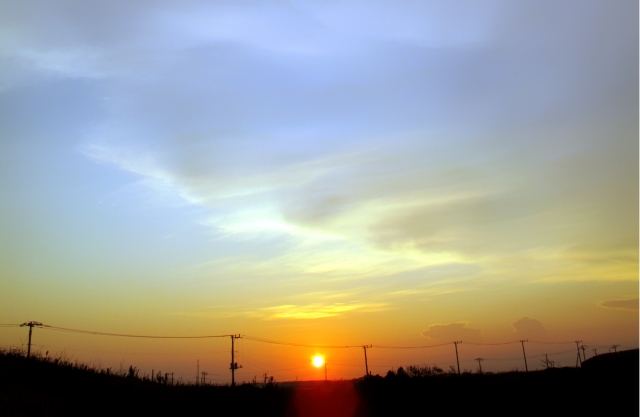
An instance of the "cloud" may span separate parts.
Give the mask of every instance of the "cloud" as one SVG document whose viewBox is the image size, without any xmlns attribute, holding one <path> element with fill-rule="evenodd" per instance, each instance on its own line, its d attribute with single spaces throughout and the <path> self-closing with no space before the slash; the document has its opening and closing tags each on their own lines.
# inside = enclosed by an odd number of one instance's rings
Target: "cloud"
<svg viewBox="0 0 640 417">
<path fill-rule="evenodd" d="M 444 341 L 452 341 L 456 340 L 469 341 L 480 341 L 482 338 L 482 334 L 481 330 L 467 327 L 467 323 L 461 322 L 455 322 L 457 323 L 441 324 L 435 324 L 428 327 L 428 329 L 421 333 L 421 335 L 433 340 Z"/>
<path fill-rule="evenodd" d="M 605 253 L 602 270 L 590 275 L 602 279 L 632 279 L 633 257 L 617 270 L 617 239 L 636 243 L 624 246 L 625 253 L 637 252 L 637 41 L 637 15 L 621 6 L 549 4 L 536 14 L 521 5 L 486 7 L 471 2 L 462 8 L 439 3 L 398 2 L 392 6 L 337 2 L 306 5 L 283 3 L 248 5 L 235 2 L 107 2 L 102 5 L 22 1 L 0 5 L 0 48 L 21 65 L 13 71 L 21 77 L 25 70 L 96 79 L 105 119 L 79 148 L 85 155 L 145 178 L 142 183 L 159 193 L 170 193 L 207 210 L 203 225 L 217 235 L 245 242 L 272 235 L 287 241 L 286 250 L 260 249 L 271 261 L 238 266 L 238 275 L 255 268 L 314 277 L 373 277 L 436 265 L 473 264 L 484 270 L 499 271 L 495 258 L 509 259 L 544 248 L 556 254 L 577 241 L 596 244 L 582 257 L 532 259 L 539 280 L 552 268 L 556 276 L 585 279 L 585 268 L 559 271 L 557 265 L 587 265 L 592 253 Z M 598 119 L 610 117 L 612 126 L 597 126 Z M 534 270 L 518 264 L 518 271 Z"/>
<path fill-rule="evenodd" d="M 598 306 L 603 308 L 620 310 L 624 311 L 637 312 L 639 311 L 639 298 L 633 298 L 631 299 L 621 299 L 607 300 L 597 303 Z"/>
<path fill-rule="evenodd" d="M 285 305 L 263 308 L 250 314 L 264 317 L 267 319 L 316 319 L 341 316 L 346 313 L 354 311 L 365 312 L 375 312 L 384 310 L 387 305 L 382 303 L 378 304 L 355 303 L 355 304 L 336 303 L 328 305 L 317 304 L 303 305 Z"/>
<path fill-rule="evenodd" d="M 538 320 L 527 317 L 522 317 L 515 322 L 511 324 L 518 336 L 524 338 L 535 338 L 544 336 L 546 332 L 542 324 Z"/>
</svg>

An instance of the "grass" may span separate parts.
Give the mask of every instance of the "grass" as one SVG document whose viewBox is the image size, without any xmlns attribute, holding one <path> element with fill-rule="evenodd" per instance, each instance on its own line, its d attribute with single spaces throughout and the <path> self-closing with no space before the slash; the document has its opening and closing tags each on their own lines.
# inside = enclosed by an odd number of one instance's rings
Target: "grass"
<svg viewBox="0 0 640 417">
<path fill-rule="evenodd" d="M 376 376 L 349 381 L 297 385 L 272 383 L 262 387 L 257 384 L 243 384 L 236 387 L 220 386 L 198 386 L 179 383 L 173 386 L 163 373 L 153 379 L 140 377 L 135 367 L 121 367 L 116 371 L 82 363 L 63 357 L 34 356 L 27 360 L 22 352 L 0 350 L 0 416 L 174 416 L 194 413 L 218 416 L 296 416 L 353 417 L 378 416 L 489 413 L 495 415 L 530 415 L 566 413 L 638 415 L 638 350 L 600 356 L 586 362 L 581 369 L 565 368 L 531 372 L 511 372 L 491 374 L 466 373 L 460 376 L 437 368 L 415 366 L 389 373 L 384 377 Z"/>
</svg>

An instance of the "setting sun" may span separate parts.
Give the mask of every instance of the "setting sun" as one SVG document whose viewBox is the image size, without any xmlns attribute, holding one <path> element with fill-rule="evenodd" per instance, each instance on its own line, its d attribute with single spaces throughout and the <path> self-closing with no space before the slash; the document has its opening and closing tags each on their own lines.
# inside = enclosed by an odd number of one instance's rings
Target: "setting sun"
<svg viewBox="0 0 640 417">
<path fill-rule="evenodd" d="M 323 366 L 324 362 L 324 358 L 322 356 L 316 355 L 318 356 L 313 357 L 312 362 L 315 367 L 319 367 Z"/>
</svg>

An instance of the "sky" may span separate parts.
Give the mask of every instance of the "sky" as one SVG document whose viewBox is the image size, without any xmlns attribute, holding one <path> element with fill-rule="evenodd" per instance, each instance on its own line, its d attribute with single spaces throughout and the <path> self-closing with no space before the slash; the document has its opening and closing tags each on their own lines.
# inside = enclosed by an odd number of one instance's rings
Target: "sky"
<svg viewBox="0 0 640 417">
<path fill-rule="evenodd" d="M 4 1 L 0 2 L 0 325 L 36 320 L 53 326 L 128 334 L 177 335 L 237 334 L 307 345 L 447 346 L 416 350 L 370 349 L 367 355 L 374 373 L 412 364 L 448 366 L 456 361 L 452 341 L 460 339 L 461 366 L 475 370 L 475 356 L 485 355 L 484 370 L 522 369 L 520 344 L 489 346 L 476 344 L 527 340 L 534 369 L 545 352 L 569 366 L 575 359 L 575 344 L 538 345 L 579 340 L 591 348 L 638 347 L 638 114 L 638 3 L 633 1 L 195 1 Z M 197 359 L 215 382 L 229 382 L 230 339 L 158 341 L 82 335 L 35 329 L 34 347 L 104 366 L 137 365 L 144 371 L 163 369 L 194 379 Z M 240 380 L 267 372 L 280 380 L 324 378 L 309 362 L 314 354 L 326 355 L 330 378 L 350 378 L 364 374 L 362 349 L 303 348 L 239 340 Z M 24 346 L 25 328 L 0 328 L 0 346 Z"/>
</svg>

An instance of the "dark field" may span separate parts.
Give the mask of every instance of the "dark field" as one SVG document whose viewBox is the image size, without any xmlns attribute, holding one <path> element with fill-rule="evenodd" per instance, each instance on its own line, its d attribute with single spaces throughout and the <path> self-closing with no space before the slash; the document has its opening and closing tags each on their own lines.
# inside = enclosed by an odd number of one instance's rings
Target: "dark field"
<svg viewBox="0 0 640 417">
<path fill-rule="evenodd" d="M 466 415 L 477 414 L 500 415 L 596 415 L 637 416 L 639 411 L 639 373 L 638 350 L 630 350 L 614 354 L 601 355 L 584 362 L 582 369 L 564 368 L 541 371 L 486 374 L 411 376 L 402 373 L 385 377 L 373 377 L 352 381 L 289 383 L 266 386 L 242 385 L 236 387 L 172 385 L 162 382 L 143 381 L 133 376 L 123 376 L 51 359 L 33 358 L 28 360 L 19 355 L 0 353 L 0 416 L 284 416 L 397 416 Z"/>
</svg>

